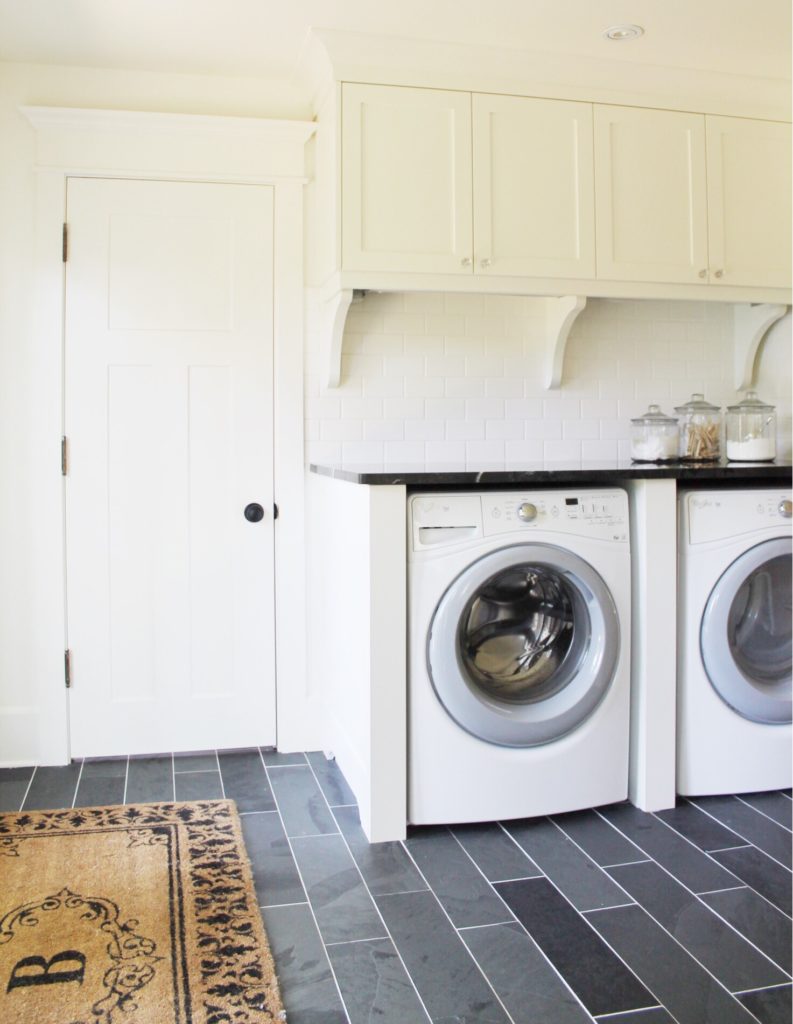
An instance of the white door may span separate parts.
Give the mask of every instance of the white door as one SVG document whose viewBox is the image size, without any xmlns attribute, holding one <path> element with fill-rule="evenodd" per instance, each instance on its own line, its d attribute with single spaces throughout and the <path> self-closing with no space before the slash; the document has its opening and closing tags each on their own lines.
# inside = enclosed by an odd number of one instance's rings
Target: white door
<svg viewBox="0 0 793 1024">
<path fill-rule="evenodd" d="M 106 755 L 271 744 L 275 742 L 273 543 L 273 209 L 272 188 L 261 186 L 122 180 L 69 179 L 67 190 L 69 253 L 66 267 L 65 368 L 67 615 L 72 687 L 70 693 L 71 755 Z M 244 509 L 255 502 L 265 513 L 259 521 L 246 520 Z"/>
<path fill-rule="evenodd" d="M 475 269 L 477 273 L 595 278 L 594 184 L 591 104 L 530 98 L 474 94 L 473 99 L 473 152 Z"/>
<path fill-rule="evenodd" d="M 708 278 L 708 258 L 704 115 L 671 111 L 594 105 L 595 184 L 597 247 L 597 275 L 602 279 L 659 282 L 705 283 Z"/>
<path fill-rule="evenodd" d="M 472 273 L 471 171 L 471 98 L 469 93 L 384 86 L 349 84 L 343 85 L 342 168 L 342 206 L 343 269 L 448 273 Z"/>
<path fill-rule="evenodd" d="M 791 282 L 791 128 L 790 124 L 729 117 L 706 116 L 711 281 L 717 284 L 790 288 Z"/>
</svg>

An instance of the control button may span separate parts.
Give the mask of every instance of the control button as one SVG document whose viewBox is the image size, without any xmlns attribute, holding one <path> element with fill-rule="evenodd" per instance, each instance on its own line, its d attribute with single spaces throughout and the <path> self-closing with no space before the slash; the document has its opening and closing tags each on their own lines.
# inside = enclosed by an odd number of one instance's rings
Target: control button
<svg viewBox="0 0 793 1024">
<path fill-rule="evenodd" d="M 491 516 L 495 519 L 499 519 L 502 514 L 501 509 L 497 507 L 494 507 L 491 512 Z"/>
<path fill-rule="evenodd" d="M 558 517 L 559 513 L 559 509 L 558 506 L 554 505 L 551 509 L 551 515 L 554 517 Z"/>
<path fill-rule="evenodd" d="M 524 522 L 530 522 L 536 519 L 538 512 L 537 507 L 533 504 L 524 501 L 517 509 L 517 514 L 519 519 Z"/>
<path fill-rule="evenodd" d="M 793 511 L 793 503 L 787 499 L 783 499 L 778 506 L 778 513 L 784 518 L 791 518 Z"/>
</svg>

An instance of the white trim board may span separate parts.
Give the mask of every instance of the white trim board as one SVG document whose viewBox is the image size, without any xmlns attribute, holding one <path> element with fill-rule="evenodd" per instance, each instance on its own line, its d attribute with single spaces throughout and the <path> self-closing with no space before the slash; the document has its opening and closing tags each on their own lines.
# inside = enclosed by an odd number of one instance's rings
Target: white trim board
<svg viewBox="0 0 793 1024">
<path fill-rule="evenodd" d="M 36 132 L 36 223 L 33 332 L 27 342 L 34 354 L 35 377 L 32 397 L 39 411 L 34 436 L 29 439 L 35 494 L 31 531 L 38 541 L 30 572 L 30 589 L 38 611 L 31 676 L 38 681 L 36 693 L 27 695 L 27 736 L 16 736 L 13 763 L 65 764 L 69 759 L 68 715 L 64 675 L 64 650 L 67 646 L 65 605 L 63 481 L 60 462 L 60 440 L 63 429 L 63 325 L 64 269 L 61 257 L 62 225 L 65 218 L 66 181 L 69 176 L 126 176 L 169 179 L 268 183 L 274 186 L 275 214 L 274 294 L 275 298 L 275 439 L 274 484 L 280 516 L 276 533 L 276 640 L 278 744 L 283 751 L 318 747 L 315 716 L 306 685 L 305 636 L 303 416 L 303 221 L 304 147 L 317 126 L 311 123 L 120 111 L 92 111 L 24 106 L 21 110 Z"/>
</svg>

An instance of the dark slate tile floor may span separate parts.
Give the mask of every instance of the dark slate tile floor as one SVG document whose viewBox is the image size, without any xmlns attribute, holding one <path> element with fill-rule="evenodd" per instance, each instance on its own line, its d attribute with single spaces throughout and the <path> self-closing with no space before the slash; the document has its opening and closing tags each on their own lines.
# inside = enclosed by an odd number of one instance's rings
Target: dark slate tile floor
<svg viewBox="0 0 793 1024">
<path fill-rule="evenodd" d="M 649 815 L 626 804 L 521 822 L 410 829 L 406 843 L 368 844 L 360 827 L 354 796 L 336 765 L 317 752 L 284 755 L 269 749 L 77 762 L 62 768 L 0 769 L 0 811 L 225 797 L 236 800 L 264 921 L 272 945 L 290 1024 L 427 1024 L 752 1024 L 791 1024 L 791 793 L 783 792 L 680 800 L 677 808 Z"/>
</svg>

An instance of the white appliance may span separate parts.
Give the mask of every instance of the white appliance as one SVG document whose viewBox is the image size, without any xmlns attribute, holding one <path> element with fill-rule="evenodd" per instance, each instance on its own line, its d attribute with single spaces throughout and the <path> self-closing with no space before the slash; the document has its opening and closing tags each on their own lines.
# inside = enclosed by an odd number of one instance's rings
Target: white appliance
<svg viewBox="0 0 793 1024">
<path fill-rule="evenodd" d="M 758 791 L 791 786 L 791 492 L 777 489 L 733 491 L 691 491 L 679 497 L 679 573 L 677 791 L 683 795 L 698 795 Z"/>
<path fill-rule="evenodd" d="M 628 501 L 622 490 L 574 489 L 532 492 L 424 493 L 408 498 L 409 699 L 408 820 L 415 824 L 495 820 L 568 811 L 626 799 L 628 786 L 629 712 L 630 563 Z"/>
</svg>

